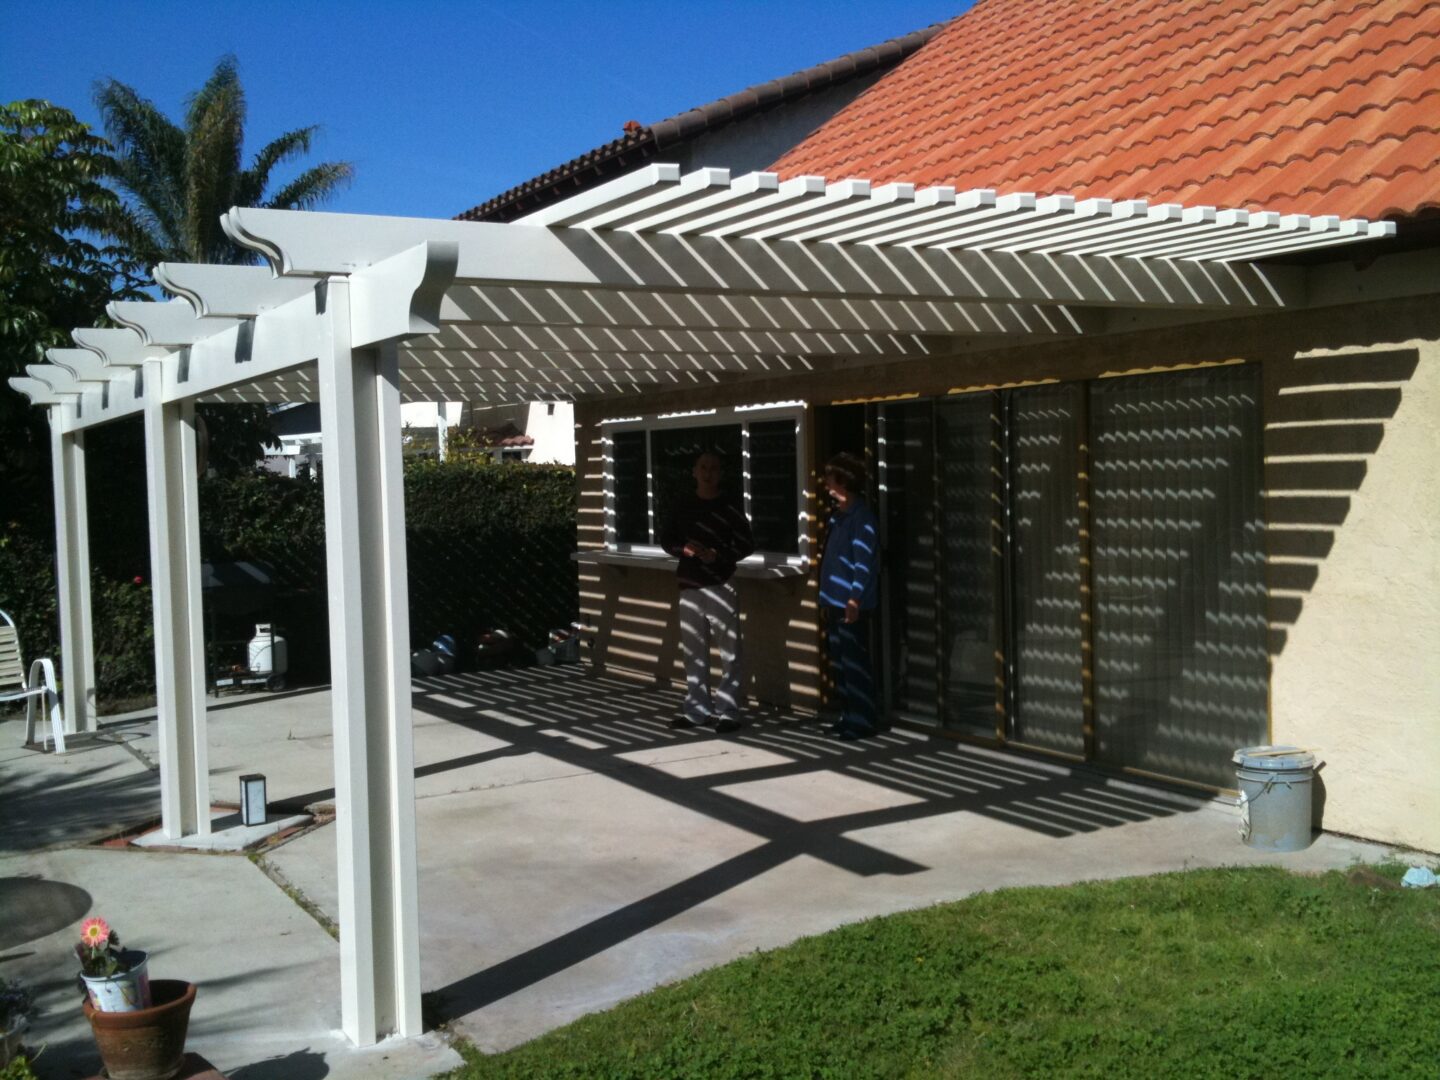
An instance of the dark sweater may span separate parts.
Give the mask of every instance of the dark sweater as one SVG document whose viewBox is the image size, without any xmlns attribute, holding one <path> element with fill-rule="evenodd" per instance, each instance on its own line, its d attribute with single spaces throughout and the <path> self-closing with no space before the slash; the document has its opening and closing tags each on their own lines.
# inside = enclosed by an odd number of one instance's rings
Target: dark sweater
<svg viewBox="0 0 1440 1080">
<path fill-rule="evenodd" d="M 733 575 L 737 562 L 754 552 L 754 542 L 749 521 L 738 498 L 723 496 L 707 500 L 690 493 L 672 507 L 660 533 L 660 544 L 666 552 L 678 558 L 677 581 L 681 589 L 702 588 L 725 583 Z M 716 550 L 716 559 L 708 564 L 698 558 L 682 553 L 685 546 L 691 540 Z"/>
</svg>

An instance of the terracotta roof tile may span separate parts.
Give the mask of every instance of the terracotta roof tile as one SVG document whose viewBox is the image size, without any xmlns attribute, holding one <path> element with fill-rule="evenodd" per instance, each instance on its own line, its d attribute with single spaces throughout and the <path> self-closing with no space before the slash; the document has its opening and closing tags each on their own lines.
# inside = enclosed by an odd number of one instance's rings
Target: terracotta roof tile
<svg viewBox="0 0 1440 1080">
<path fill-rule="evenodd" d="M 1440 201 L 1440 76 L 1440 0 L 1207 0 L 1197 3 L 1174 0 L 1060 0 L 1042 6 L 1029 0 L 982 0 L 774 165 L 785 177 L 802 174 L 1028 191 L 1368 217 L 1411 215 Z"/>
</svg>

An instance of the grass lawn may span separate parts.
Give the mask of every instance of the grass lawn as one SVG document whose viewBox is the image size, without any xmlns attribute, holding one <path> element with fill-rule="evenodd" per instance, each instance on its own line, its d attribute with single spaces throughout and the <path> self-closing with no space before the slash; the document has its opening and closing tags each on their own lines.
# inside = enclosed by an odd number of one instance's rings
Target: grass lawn
<svg viewBox="0 0 1440 1080">
<path fill-rule="evenodd" d="M 1301 876 L 1274 869 L 1206 870 L 1059 888 L 1012 889 L 845 927 L 773 952 L 754 955 L 628 1001 L 498 1056 L 467 1053 L 468 1063 L 451 1080 L 499 1077 L 821 1077 L 1042 1076 L 1147 1077 L 1440 1077 L 1440 890 L 1400 890 L 1400 867 Z"/>
</svg>

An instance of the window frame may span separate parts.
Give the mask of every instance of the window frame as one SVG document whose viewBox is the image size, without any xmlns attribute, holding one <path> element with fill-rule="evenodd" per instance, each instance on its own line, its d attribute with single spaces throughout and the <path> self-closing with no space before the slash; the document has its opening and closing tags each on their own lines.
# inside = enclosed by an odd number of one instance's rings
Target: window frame
<svg viewBox="0 0 1440 1080">
<path fill-rule="evenodd" d="M 797 552 L 757 551 L 737 564 L 741 567 L 776 567 L 808 568 L 811 559 L 809 494 L 806 489 L 809 406 L 804 402 L 784 402 L 771 404 L 734 406 L 602 421 L 605 552 L 645 558 L 672 559 L 655 541 L 659 523 L 656 519 L 656 500 L 652 432 L 669 429 L 741 426 L 741 472 L 743 508 L 748 518 L 752 515 L 752 492 L 750 423 L 794 419 L 796 440 L 795 473 Z M 616 534 L 617 520 L 615 482 L 614 435 L 636 431 L 645 432 L 646 518 L 650 543 L 620 542 Z"/>
</svg>

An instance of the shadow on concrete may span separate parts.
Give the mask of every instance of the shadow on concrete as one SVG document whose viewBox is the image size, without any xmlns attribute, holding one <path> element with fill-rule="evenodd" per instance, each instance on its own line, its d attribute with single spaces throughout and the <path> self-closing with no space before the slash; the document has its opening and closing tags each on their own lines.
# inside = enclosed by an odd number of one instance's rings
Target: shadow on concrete
<svg viewBox="0 0 1440 1080">
<path fill-rule="evenodd" d="M 243 1066 L 228 1073 L 229 1080 L 318 1080 L 329 1075 L 330 1071 L 323 1054 L 307 1049 Z"/>
<path fill-rule="evenodd" d="M 158 801 L 158 780 L 155 774 L 133 762 L 125 771 L 117 770 L 113 760 L 91 766 L 34 769 L 23 772 L 8 769 L 3 792 L 3 811 L 0 815 L 0 855 L 42 850 L 58 845 L 75 846 L 93 841 L 154 818 Z M 73 760 L 66 756 L 66 765 L 73 765 Z"/>
<path fill-rule="evenodd" d="M 37 940 L 80 920 L 89 913 L 94 902 L 91 894 L 80 887 L 64 882 L 46 880 L 37 874 L 0 878 L 0 949 L 8 949 Z"/>
<path fill-rule="evenodd" d="M 567 668 L 536 668 L 416 680 L 416 709 L 511 744 L 503 753 L 541 755 L 630 786 L 655 798 L 759 837 L 759 846 L 427 995 L 427 1010 L 444 1020 L 462 1016 L 552 976 L 798 857 L 811 857 L 859 876 L 912 874 L 930 868 L 852 837 L 856 831 L 960 812 L 977 813 L 1057 839 L 1195 810 L 1205 803 L 1192 797 L 1112 782 L 1096 771 L 967 746 L 924 732 L 892 731 L 861 743 L 837 743 L 816 722 L 788 716 L 758 718 L 730 738 L 741 745 L 768 750 L 784 760 L 771 765 L 683 777 L 634 759 L 637 752 L 715 738 L 707 729 L 678 735 L 667 727 L 681 700 L 675 692 Z M 888 789 L 906 802 L 804 821 L 746 800 L 731 788 L 814 773 L 838 775 Z M 459 766 L 457 759 L 428 767 L 432 772 Z M 472 757 L 504 756 L 498 751 Z"/>
</svg>

